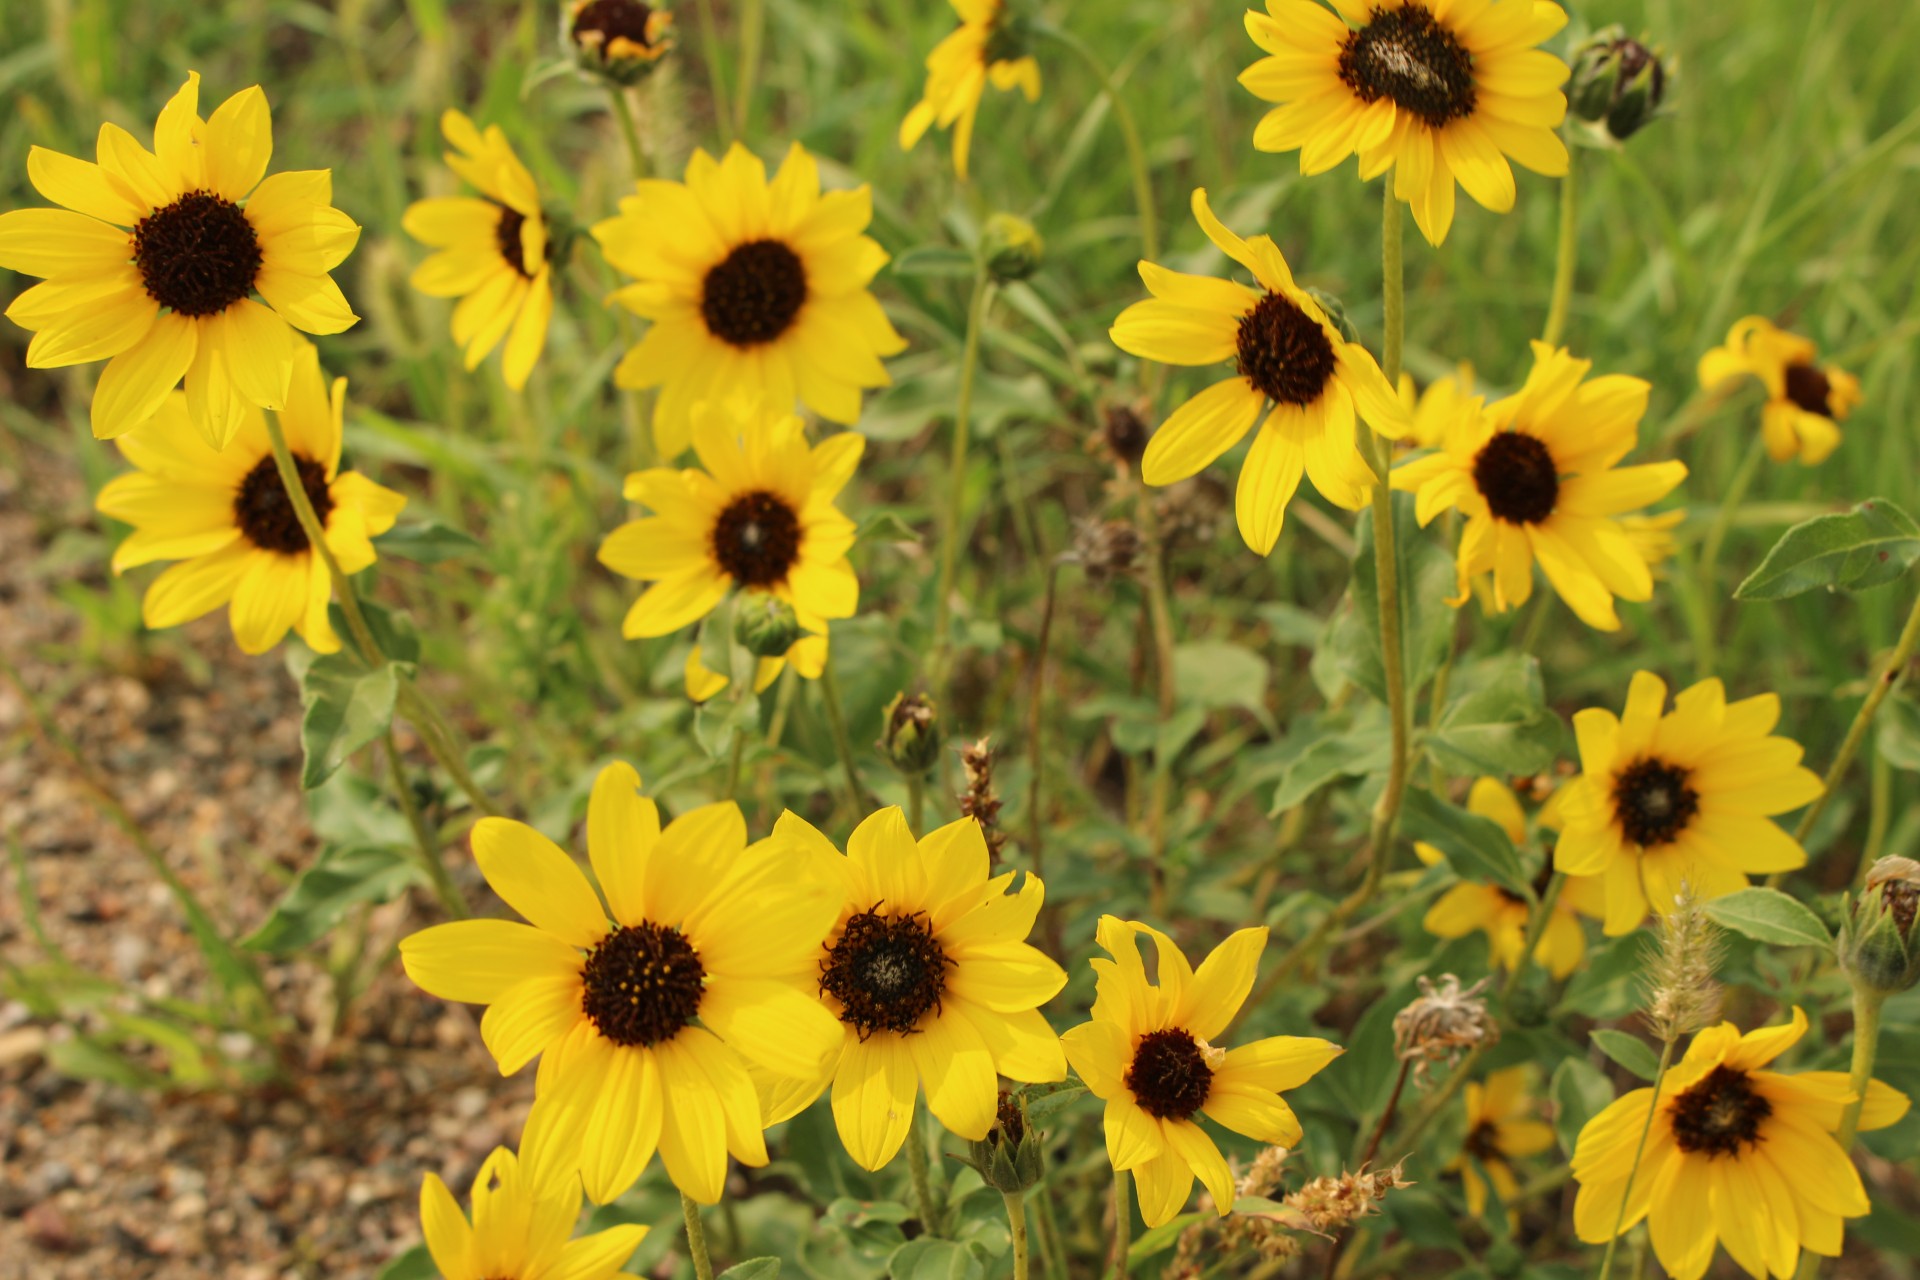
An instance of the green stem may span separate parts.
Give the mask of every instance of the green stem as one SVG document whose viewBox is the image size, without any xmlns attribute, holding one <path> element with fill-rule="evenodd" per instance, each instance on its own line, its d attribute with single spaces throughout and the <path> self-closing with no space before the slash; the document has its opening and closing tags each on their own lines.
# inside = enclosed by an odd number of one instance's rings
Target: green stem
<svg viewBox="0 0 1920 1280">
<path fill-rule="evenodd" d="M 1578 202 L 1577 171 L 1579 153 L 1577 148 L 1569 148 L 1568 170 L 1561 183 L 1559 229 L 1555 271 L 1548 313 L 1541 338 L 1549 346 L 1559 346 L 1564 333 L 1569 311 L 1577 261 L 1577 224 Z"/>
<path fill-rule="evenodd" d="M 1156 669 L 1157 716 L 1160 732 L 1156 737 L 1146 825 L 1150 843 L 1150 907 L 1155 919 L 1165 916 L 1167 888 L 1166 849 L 1168 840 L 1167 815 L 1171 786 L 1172 753 L 1164 749 L 1164 731 L 1174 714 L 1177 701 L 1172 614 L 1167 588 L 1163 554 L 1154 507 L 1144 485 L 1137 490 L 1136 510 L 1143 551 L 1142 580 L 1147 596 Z"/>
<path fill-rule="evenodd" d="M 689 1250 L 693 1262 L 697 1280 L 713 1280 L 714 1275 L 699 1204 L 683 1191 L 680 1196 Z"/>
<path fill-rule="evenodd" d="M 939 1213 L 934 1198 L 931 1184 L 928 1152 L 923 1119 L 923 1110 L 916 1098 L 906 1143 L 909 1172 L 923 1231 L 927 1236 L 938 1236 L 941 1230 Z"/>
<path fill-rule="evenodd" d="M 1049 1280 L 1067 1280 L 1066 1247 L 1053 1206 L 1052 1195 L 1043 1194 L 1038 1198 L 1040 1250 Z"/>
<path fill-rule="evenodd" d="M 1608 1280 L 1625 1220 L 1627 1207 L 1655 1116 L 1658 1112 L 1661 1089 L 1678 1040 L 1667 1040 L 1664 1045 L 1652 1087 L 1652 1095 L 1617 1209 L 1613 1228 L 1598 1274 L 1598 1280 Z"/>
<path fill-rule="evenodd" d="M 823 661 L 819 683 L 822 704 L 843 770 L 854 815 L 858 818 L 865 804 L 866 790 L 861 781 L 845 719 L 841 694 L 834 668 L 832 651 L 830 647 Z"/>
<path fill-rule="evenodd" d="M 1892 796 L 1892 768 L 1884 754 L 1876 753 L 1870 766 L 1869 813 L 1868 829 L 1862 847 L 1860 862 L 1853 881 L 1856 885 L 1863 884 L 1871 868 L 1880 859 L 1890 824 Z"/>
<path fill-rule="evenodd" d="M 908 795 L 907 817 L 910 828 L 917 836 L 923 832 L 922 823 L 924 812 L 924 800 L 926 784 L 925 776 L 917 773 L 908 775 L 905 779 Z"/>
<path fill-rule="evenodd" d="M 1159 258 L 1157 218 L 1148 163 L 1137 125 L 1127 101 L 1110 71 L 1095 52 L 1070 32 L 1037 22 L 1032 29 L 1037 33 L 1049 36 L 1077 55 L 1099 82 L 1121 132 L 1127 154 L 1140 225 L 1143 256 L 1150 261 Z"/>
<path fill-rule="evenodd" d="M 930 670 L 937 700 L 944 701 L 951 618 L 951 597 L 954 587 L 966 484 L 966 468 L 974 387 L 979 361 L 980 338 L 992 285 L 983 260 L 976 264 L 973 287 L 968 309 L 947 476 L 948 487 L 941 523 Z"/>
<path fill-rule="evenodd" d="M 738 132 L 744 136 L 752 135 L 751 116 L 763 48 L 765 19 L 763 0 L 741 0 L 739 15 L 740 34 L 739 77 L 734 102 L 733 119 Z"/>
<path fill-rule="evenodd" d="M 649 171 L 648 161 L 636 124 L 628 89 L 609 82 L 607 90 L 613 113 L 619 124 L 630 160 L 633 178 L 637 180 L 645 178 Z"/>
<path fill-rule="evenodd" d="M 474 806 L 485 816 L 500 816 L 503 812 L 479 785 L 465 766 L 465 752 L 458 744 L 451 729 L 411 679 L 403 676 L 399 682 L 397 707 L 403 715 L 413 723 L 427 749 Z"/>
<path fill-rule="evenodd" d="M 1029 1280 L 1029 1255 L 1027 1222 L 1024 1204 L 1024 1192 L 1003 1192 L 1009 1224 L 1014 1268 L 1014 1280 Z"/>
<path fill-rule="evenodd" d="M 1034 876 L 1043 878 L 1043 709 L 1046 664 L 1057 598 L 1057 582 L 1060 565 L 1057 560 L 1048 566 L 1030 688 L 1028 712 L 1028 736 L 1029 780 L 1027 814 L 1029 833 L 1027 842 L 1030 868 Z"/>
<path fill-rule="evenodd" d="M 1128 1174 L 1124 1171 L 1116 1170 L 1114 1174 L 1113 1193 L 1113 1204 L 1115 1220 L 1112 1250 L 1112 1280 L 1127 1280 L 1129 1265 L 1128 1255 L 1130 1244 L 1132 1209 L 1130 1203 L 1128 1184 Z"/>
<path fill-rule="evenodd" d="M 720 59 L 720 42 L 715 10 L 716 0 L 698 0 L 702 32 L 703 59 L 707 65 L 713 109 L 723 145 L 731 144 L 737 133 L 729 108 L 729 99 L 724 72 Z"/>
<path fill-rule="evenodd" d="M 449 917 L 456 920 L 467 918 L 470 914 L 467 904 L 448 872 L 439 854 L 437 843 L 423 818 L 406 777 L 398 748 L 390 730 L 382 737 L 390 786 L 414 836 L 419 861 L 436 896 Z"/>
<path fill-rule="evenodd" d="M 1708 614 L 1708 625 L 1702 630 L 1696 658 L 1697 677 L 1703 679 L 1713 675 L 1717 660 L 1714 630 L 1711 624 L 1711 616 L 1718 592 L 1717 573 L 1720 555 L 1733 518 L 1756 476 L 1765 454 L 1764 438 L 1755 432 L 1745 455 L 1730 482 L 1703 539 L 1697 571 L 1702 610 Z"/>
<path fill-rule="evenodd" d="M 377 668 L 386 660 L 367 623 L 349 583 L 325 537 L 325 530 L 310 500 L 286 440 L 278 413 L 263 414 L 275 463 L 286 493 L 311 550 L 319 556 L 327 571 L 347 622 L 350 636 L 359 650 L 362 661 L 370 668 Z"/>
<path fill-rule="evenodd" d="M 1859 709 L 1837 754 L 1823 780 L 1823 792 L 1812 804 L 1795 827 L 1794 840 L 1803 844 L 1834 794 L 1862 743 L 1880 706 L 1897 683 L 1920 643 L 1920 596 L 1917 596 L 1895 647 Z"/>
<path fill-rule="evenodd" d="M 1849 1088 L 1854 1097 L 1844 1108 L 1835 1138 L 1842 1150 L 1851 1154 L 1865 1100 L 1872 1083 L 1880 1030 L 1881 1008 L 1885 997 L 1881 994 L 1856 985 L 1853 1000 L 1854 1026 Z M 1804 1250 L 1794 1280 L 1814 1280 L 1820 1270 L 1821 1256 Z"/>
</svg>

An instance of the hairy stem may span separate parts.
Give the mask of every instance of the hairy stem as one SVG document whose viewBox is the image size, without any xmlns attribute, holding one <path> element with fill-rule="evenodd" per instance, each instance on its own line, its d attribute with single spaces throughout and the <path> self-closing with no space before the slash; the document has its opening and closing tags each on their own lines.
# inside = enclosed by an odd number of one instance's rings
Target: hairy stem
<svg viewBox="0 0 1920 1280">
<path fill-rule="evenodd" d="M 688 1244 L 697 1280 L 713 1280 L 714 1274 L 699 1204 L 683 1191 L 680 1196 Z"/>
<path fill-rule="evenodd" d="M 932 1189 L 926 1136 L 924 1131 L 923 1110 L 916 1098 L 906 1145 L 910 1178 L 923 1231 L 929 1236 L 939 1236 L 941 1229 L 941 1220 Z"/>
<path fill-rule="evenodd" d="M 983 261 L 977 264 L 968 308 L 947 475 L 947 491 L 942 512 L 936 586 L 933 637 L 930 659 L 931 682 L 938 700 L 944 702 L 951 621 L 951 598 L 955 583 L 966 483 L 966 469 L 974 388 L 978 367 L 981 335 L 992 286 Z"/>
<path fill-rule="evenodd" d="M 1129 1174 L 1115 1169 L 1113 1187 L 1114 1231 L 1112 1246 L 1112 1265 L 1111 1280 L 1128 1280 L 1132 1210 L 1129 1195 Z"/>
<path fill-rule="evenodd" d="M 1627 1208 L 1652 1126 L 1659 1107 L 1661 1090 L 1678 1040 L 1670 1039 L 1665 1041 L 1652 1087 L 1652 1095 L 1617 1209 L 1612 1234 L 1609 1239 L 1598 1274 L 1598 1280 L 1608 1280 L 1626 1217 Z"/>
<path fill-rule="evenodd" d="M 609 83 L 607 90 L 613 114 L 618 122 L 628 154 L 633 178 L 639 180 L 647 177 L 649 170 L 648 160 L 639 134 L 631 102 L 629 89 Z"/>
<path fill-rule="evenodd" d="M 1564 334 L 1569 311 L 1578 255 L 1577 229 L 1578 199 L 1577 172 L 1578 148 L 1569 148 L 1568 170 L 1561 182 L 1558 239 L 1555 270 L 1548 312 L 1541 339 L 1550 346 L 1558 346 Z"/>
<path fill-rule="evenodd" d="M 1177 698 L 1172 617 L 1161 543 L 1154 506 L 1143 484 L 1138 490 L 1136 507 L 1144 558 L 1142 578 L 1148 601 L 1156 674 L 1157 714 L 1159 730 L 1154 751 L 1146 822 L 1151 851 L 1150 876 L 1150 905 L 1155 919 L 1165 916 L 1167 881 L 1166 869 L 1167 813 L 1171 788 L 1172 753 L 1166 747 L 1164 731 L 1174 715 Z"/>
<path fill-rule="evenodd" d="M 858 819 L 867 794 L 860 777 L 847 727 L 841 693 L 834 670 L 832 653 L 830 648 L 823 661 L 819 684 L 822 704 L 843 770 L 854 815 Z"/>
<path fill-rule="evenodd" d="M 1029 1255 L 1027 1222 L 1024 1204 L 1024 1192 L 1008 1192 L 1003 1194 L 1009 1223 L 1014 1272 L 1014 1280 L 1029 1280 Z"/>
<path fill-rule="evenodd" d="M 422 815 L 404 771 L 398 748 L 390 729 L 383 737 L 389 784 L 414 836 L 418 859 L 435 895 L 450 918 L 457 920 L 471 915 L 468 906 L 442 861 L 437 842 Z"/>
</svg>

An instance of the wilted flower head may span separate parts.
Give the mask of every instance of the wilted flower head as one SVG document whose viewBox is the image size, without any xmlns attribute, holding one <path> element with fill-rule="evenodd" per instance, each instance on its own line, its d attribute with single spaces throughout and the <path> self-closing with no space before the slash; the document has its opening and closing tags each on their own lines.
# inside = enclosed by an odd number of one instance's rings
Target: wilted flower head
<svg viewBox="0 0 1920 1280">
<path fill-rule="evenodd" d="M 1393 1021 L 1396 1054 L 1401 1060 L 1414 1062 L 1415 1072 L 1423 1076 L 1431 1063 L 1442 1060 L 1453 1061 L 1473 1047 L 1497 1043 L 1500 1029 L 1489 1013 L 1481 994 L 1489 980 L 1484 978 L 1470 987 L 1462 988 L 1456 975 L 1444 974 L 1437 986 L 1424 975 L 1417 980 L 1421 994 L 1397 1014 Z"/>
<path fill-rule="evenodd" d="M 1313 1231 L 1329 1236 L 1336 1235 L 1357 1220 L 1378 1212 L 1377 1206 L 1394 1189 L 1412 1184 L 1403 1177 L 1402 1167 L 1398 1164 L 1384 1171 L 1344 1173 L 1338 1177 L 1324 1176 L 1313 1180 L 1285 1198 L 1284 1203 L 1302 1213 Z"/>
<path fill-rule="evenodd" d="M 1920 861 L 1892 855 L 1875 861 L 1867 876 L 1865 891 L 1852 903 L 1842 925 L 1839 947 L 1841 963 L 1858 984 L 1883 995 L 1904 991 L 1920 983 L 1920 944 L 1914 939 L 1916 916 L 1920 914 Z"/>
</svg>

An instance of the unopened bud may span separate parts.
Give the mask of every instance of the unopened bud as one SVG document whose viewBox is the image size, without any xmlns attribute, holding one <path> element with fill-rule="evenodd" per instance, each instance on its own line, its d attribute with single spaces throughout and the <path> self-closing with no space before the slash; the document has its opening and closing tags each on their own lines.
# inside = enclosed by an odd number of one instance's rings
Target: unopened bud
<svg viewBox="0 0 1920 1280">
<path fill-rule="evenodd" d="M 988 272 L 997 283 L 1006 284 L 1025 280 L 1037 272 L 1042 264 L 1044 249 L 1042 238 L 1030 222 L 1013 214 L 1002 212 L 990 215 L 982 229 L 981 249 Z"/>
<path fill-rule="evenodd" d="M 1639 41 L 1626 36 L 1624 28 L 1615 25 L 1596 33 L 1575 53 L 1568 93 L 1570 111 L 1615 141 L 1623 141 L 1651 122 L 1659 113 L 1668 89 L 1668 73 L 1658 54 Z"/>
<path fill-rule="evenodd" d="M 645 78 L 672 47 L 672 14 L 643 0 L 574 0 L 568 15 L 564 20 L 567 42 L 577 66 L 586 73 L 628 87 Z"/>
<path fill-rule="evenodd" d="M 1023 1193 L 1039 1183 L 1044 1173 L 1043 1135 L 1033 1129 L 1028 1120 L 1023 1099 L 1003 1089 L 1000 1093 L 996 1121 L 984 1139 L 970 1142 L 964 1162 L 978 1171 L 986 1185 L 1005 1194 Z"/>
<path fill-rule="evenodd" d="M 1880 858 L 1869 871 L 1864 892 L 1854 901 L 1842 924 L 1838 946 L 1839 960 L 1856 983 L 1882 995 L 1896 994 L 1920 984 L 1920 942 L 1914 938 L 1916 915 L 1920 913 L 1920 862 L 1898 856 Z"/>
<path fill-rule="evenodd" d="M 757 658 L 783 657 L 804 632 L 792 605 L 779 597 L 763 592 L 752 592 L 739 599 L 734 619 L 734 640 Z"/>
<path fill-rule="evenodd" d="M 932 769 L 938 759 L 941 742 L 941 733 L 934 702 L 925 695 L 896 694 L 884 710 L 882 735 L 876 746 L 900 774 L 908 776 L 924 775 Z"/>
</svg>

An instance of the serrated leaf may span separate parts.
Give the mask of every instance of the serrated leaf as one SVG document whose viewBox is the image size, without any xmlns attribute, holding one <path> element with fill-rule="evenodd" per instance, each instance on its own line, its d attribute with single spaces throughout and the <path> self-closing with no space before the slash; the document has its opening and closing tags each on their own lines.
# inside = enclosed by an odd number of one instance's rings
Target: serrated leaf
<svg viewBox="0 0 1920 1280">
<path fill-rule="evenodd" d="M 383 555 L 391 555 L 424 564 L 436 564 L 481 550 L 483 546 L 478 539 L 467 533 L 437 520 L 429 519 L 398 524 L 375 540 L 376 549 Z"/>
<path fill-rule="evenodd" d="M 391 1260 L 376 1273 L 375 1280 L 434 1280 L 439 1274 L 425 1242 L 415 1245 Z"/>
<path fill-rule="evenodd" d="M 1659 1074 L 1659 1058 L 1646 1043 L 1625 1032 L 1611 1029 L 1596 1029 L 1591 1034 L 1591 1040 L 1610 1059 L 1638 1077 L 1650 1082 Z"/>
<path fill-rule="evenodd" d="M 364 844 L 326 845 L 317 860 L 299 875 L 263 924 L 240 943 L 244 948 L 283 955 L 305 947 L 323 938 L 356 903 L 389 901 L 413 884 L 424 882 L 422 872 L 409 856 L 391 847 Z"/>
<path fill-rule="evenodd" d="M 1564 1153 L 1571 1158 L 1580 1131 L 1590 1119 L 1614 1100 L 1614 1089 L 1607 1076 L 1585 1059 L 1571 1057 L 1562 1060 L 1554 1072 L 1549 1085 L 1549 1095 L 1554 1106 L 1553 1124 Z"/>
<path fill-rule="evenodd" d="M 1791 527 L 1771 549 L 1759 567 L 1734 591 L 1736 600 L 1773 600 L 1791 597 L 1818 588 L 1858 591 L 1888 584 L 1902 576 L 1920 555 L 1920 527 L 1902 508 L 1884 498 L 1868 498 L 1849 512 L 1819 516 Z"/>
<path fill-rule="evenodd" d="M 1778 890 L 1754 886 L 1703 903 L 1707 916 L 1726 929 L 1764 943 L 1787 946 L 1829 946 L 1833 940 L 1825 925 L 1813 911 L 1796 899 Z"/>
<path fill-rule="evenodd" d="M 745 1261 L 727 1269 L 718 1276 L 716 1280 L 773 1280 L 781 1274 L 781 1260 L 776 1257 L 762 1257 Z"/>
<path fill-rule="evenodd" d="M 1518 853 L 1504 829 L 1491 820 L 1445 802 L 1424 789 L 1410 788 L 1403 803 L 1402 826 L 1407 837 L 1428 842 L 1442 851 L 1453 871 L 1464 879 L 1497 885 L 1530 900 L 1534 893 Z"/>
<path fill-rule="evenodd" d="M 301 738 L 304 756 L 302 786 L 310 790 L 324 783 L 353 753 L 385 733 L 391 725 L 398 689 L 398 672 L 393 663 L 384 663 L 370 671 L 344 651 L 317 657 L 308 664 L 300 680 L 303 715 Z"/>
</svg>

